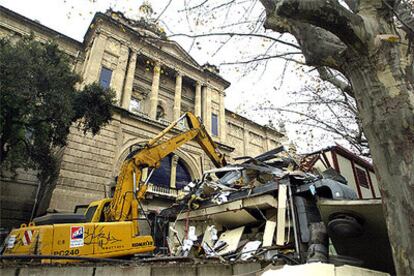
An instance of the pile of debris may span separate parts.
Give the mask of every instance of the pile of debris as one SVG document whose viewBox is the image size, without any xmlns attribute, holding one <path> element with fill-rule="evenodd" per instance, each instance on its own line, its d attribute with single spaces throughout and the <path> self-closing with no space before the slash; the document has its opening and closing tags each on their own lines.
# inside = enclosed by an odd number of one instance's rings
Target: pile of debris
<svg viewBox="0 0 414 276">
<path fill-rule="evenodd" d="M 186 256 L 208 258 L 217 258 L 223 261 L 250 261 L 254 259 L 274 262 L 278 260 L 288 263 L 300 263 L 307 253 L 303 246 L 304 242 L 309 243 L 311 235 L 308 224 L 314 222 L 320 222 L 321 218 L 314 203 L 314 197 L 323 192 L 329 190 L 331 197 L 344 198 L 356 198 L 355 193 L 344 184 L 299 170 L 299 166 L 295 159 L 281 147 L 253 158 L 249 157 L 240 158 L 241 163 L 205 172 L 201 180 L 188 184 L 188 193 L 183 197 L 179 199 L 176 205 L 161 212 L 157 223 L 158 227 L 166 227 L 168 234 L 157 247 L 167 249 L 168 254 L 176 256 Z"/>
<path fill-rule="evenodd" d="M 250 157 L 240 157 L 235 160 L 247 160 L 240 164 L 230 165 L 223 168 L 215 169 L 205 172 L 202 177 L 201 181 L 191 182 L 183 189 L 187 192 L 183 198 L 178 198 L 179 205 L 187 204 L 188 209 L 192 210 L 197 209 L 206 204 L 211 203 L 219 205 L 229 201 L 229 195 L 237 191 L 250 191 L 254 188 L 273 183 L 276 187 L 281 180 L 289 177 L 302 182 L 314 181 L 317 177 L 311 174 L 298 170 L 299 166 L 297 162 L 282 146 L 278 148 L 265 153 L 254 158 Z"/>
</svg>

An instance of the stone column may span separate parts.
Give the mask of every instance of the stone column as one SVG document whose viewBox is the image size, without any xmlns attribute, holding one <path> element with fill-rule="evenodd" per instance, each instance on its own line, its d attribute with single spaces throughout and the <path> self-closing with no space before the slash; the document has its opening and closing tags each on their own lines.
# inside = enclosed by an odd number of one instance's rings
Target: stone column
<svg viewBox="0 0 414 276">
<path fill-rule="evenodd" d="M 264 151 L 268 151 L 269 149 L 267 139 L 268 141 L 266 130 L 263 137 L 262 135 L 262 143 L 263 147 L 262 145 Z"/>
<path fill-rule="evenodd" d="M 174 102 L 174 106 L 173 110 L 174 116 L 174 120 L 176 120 L 180 117 L 181 107 L 181 102 L 182 84 L 182 76 L 180 72 L 177 72 L 176 77 L 175 93 Z"/>
<path fill-rule="evenodd" d="M 135 74 L 137 57 L 137 53 L 134 51 L 132 51 L 131 54 L 128 67 L 123 94 L 122 98 L 122 102 L 121 106 L 128 111 L 131 98 L 131 95 L 133 87 L 133 83 Z"/>
<path fill-rule="evenodd" d="M 244 126 L 243 139 L 244 150 L 243 153 L 246 157 L 247 156 L 249 155 L 249 147 L 250 139 L 249 130 L 245 127 L 247 126 Z"/>
<path fill-rule="evenodd" d="M 207 86 L 202 86 L 202 114 L 203 122 L 209 134 L 210 132 L 211 134 L 211 89 Z"/>
<path fill-rule="evenodd" d="M 96 34 L 95 38 L 92 45 L 89 53 L 89 57 L 87 61 L 83 76 L 84 82 L 85 84 L 89 84 L 94 82 L 98 82 L 100 73 L 103 56 L 105 50 L 107 37 L 102 34 Z"/>
<path fill-rule="evenodd" d="M 115 90 L 116 94 L 116 101 L 117 105 L 121 105 L 121 97 L 123 93 L 124 83 L 126 80 L 126 73 L 129 56 L 129 49 L 126 45 L 121 45 L 120 48 L 120 55 L 118 59 L 117 65 L 112 75 L 111 85 L 110 86 Z"/>
<path fill-rule="evenodd" d="M 170 184 L 170 188 L 172 188 L 176 189 L 176 171 L 179 158 L 177 155 L 173 155 L 171 159 L 171 167 Z"/>
<path fill-rule="evenodd" d="M 157 108 L 158 102 L 158 95 L 159 87 L 160 75 L 161 67 L 160 69 L 160 64 L 157 62 L 154 68 L 152 84 L 150 95 L 150 108 L 149 115 L 151 119 L 156 119 Z"/>
<path fill-rule="evenodd" d="M 222 143 L 225 143 L 226 139 L 226 127 L 225 108 L 224 99 L 225 95 L 224 91 L 220 91 L 222 92 L 219 92 L 219 125 L 220 139 Z"/>
<path fill-rule="evenodd" d="M 195 90 L 195 114 L 197 117 L 201 117 L 201 83 L 197 81 L 196 83 Z"/>
</svg>

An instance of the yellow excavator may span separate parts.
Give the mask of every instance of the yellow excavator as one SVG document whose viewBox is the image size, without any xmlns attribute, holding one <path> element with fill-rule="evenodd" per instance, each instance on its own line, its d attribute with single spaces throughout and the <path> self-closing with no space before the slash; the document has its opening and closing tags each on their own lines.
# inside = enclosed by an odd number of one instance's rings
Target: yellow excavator
<svg viewBox="0 0 414 276">
<path fill-rule="evenodd" d="M 27 225 L 22 224 L 20 228 L 12 230 L 6 239 L 3 255 L 27 255 L 88 257 L 95 258 L 105 258 L 131 256 L 135 254 L 152 252 L 155 248 L 152 236 L 140 235 L 138 220 L 139 216 L 138 212 L 139 202 L 144 198 L 149 180 L 153 171 L 160 166 L 161 160 L 187 142 L 195 139 L 217 167 L 226 166 L 226 160 L 198 118 L 188 111 L 138 150 L 131 153 L 124 162 L 119 173 L 115 190 L 113 197 L 92 202 L 81 217 L 83 220 L 74 219 L 76 216 L 66 216 L 62 214 L 51 214 L 35 219 Z M 178 125 L 187 122 L 187 130 L 166 140 L 161 140 L 169 131 Z M 147 178 L 143 180 L 143 171 L 146 168 L 152 169 Z"/>
</svg>

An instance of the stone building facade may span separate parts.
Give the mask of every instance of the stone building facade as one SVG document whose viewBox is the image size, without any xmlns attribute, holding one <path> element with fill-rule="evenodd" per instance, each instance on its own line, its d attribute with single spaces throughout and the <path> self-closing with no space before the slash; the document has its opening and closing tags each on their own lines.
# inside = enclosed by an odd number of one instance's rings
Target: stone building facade
<svg viewBox="0 0 414 276">
<path fill-rule="evenodd" d="M 158 133 L 185 111 L 190 111 L 201 117 L 206 127 L 223 152 L 230 158 L 243 155 L 254 156 L 281 144 L 287 137 L 271 128 L 259 125 L 226 109 L 224 105 L 225 89 L 231 84 L 221 77 L 216 67 L 208 64 L 200 65 L 177 43 L 168 39 L 158 26 L 143 20 L 134 21 L 126 18 L 121 13 L 110 11 L 95 14 L 82 43 L 0 6 L 0 36 L 15 40 L 31 33 L 40 41 L 54 40 L 71 59 L 74 71 L 80 75 L 83 80 L 80 87 L 88 83 L 98 82 L 103 86 L 110 86 L 116 93 L 116 104 L 112 121 L 93 137 L 89 134 L 85 135 L 73 127 L 68 139 L 68 145 L 63 149 L 59 177 L 50 199 L 49 210 L 70 211 L 78 204 L 87 204 L 92 201 L 107 196 L 122 163 L 134 145 L 144 142 Z M 156 210 L 168 205 L 176 196 L 178 191 L 186 181 L 200 177 L 203 170 L 212 166 L 205 154 L 195 142 L 190 142 L 164 160 L 161 167 L 151 180 L 144 208 L 148 210 Z M 1 217 L 3 225 L 13 225 L 26 220 L 33 206 L 38 184 L 32 172 L 21 172 L 13 179 L 3 174 L 1 190 L 2 213 Z M 178 134 L 180 130 L 174 129 L 170 135 Z M 16 192 L 22 190 L 21 196 L 16 197 Z"/>
</svg>

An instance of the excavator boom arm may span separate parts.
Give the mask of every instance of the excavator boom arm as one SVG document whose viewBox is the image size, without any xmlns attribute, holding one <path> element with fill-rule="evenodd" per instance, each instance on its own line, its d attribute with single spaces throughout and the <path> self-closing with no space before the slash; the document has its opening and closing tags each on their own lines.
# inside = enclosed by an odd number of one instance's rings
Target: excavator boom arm
<svg viewBox="0 0 414 276">
<path fill-rule="evenodd" d="M 224 155 L 219 152 L 216 145 L 197 117 L 190 112 L 186 113 L 176 121 L 151 140 L 140 150 L 123 164 L 120 173 L 118 177 L 116 189 L 108 211 L 106 215 L 108 221 L 122 221 L 130 219 L 134 222 L 138 233 L 138 201 L 143 198 L 147 189 L 147 182 L 142 183 L 141 178 L 143 168 L 159 168 L 161 160 L 184 144 L 194 139 L 202 148 L 217 167 L 221 167 L 226 165 L 226 161 Z M 184 118 L 187 118 L 187 122 L 190 129 L 165 141 L 160 142 L 161 138 Z"/>
<path fill-rule="evenodd" d="M 208 133 L 204 126 L 196 116 L 189 112 L 185 114 L 188 119 L 188 123 L 189 123 L 191 128 L 200 130 L 195 139 L 216 167 L 222 167 L 227 165 L 225 157 L 218 149 L 218 147 L 211 137 Z"/>
</svg>

